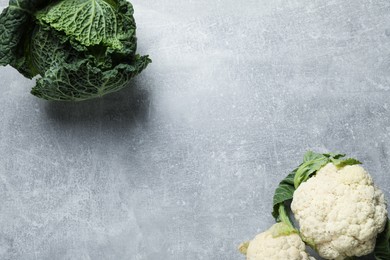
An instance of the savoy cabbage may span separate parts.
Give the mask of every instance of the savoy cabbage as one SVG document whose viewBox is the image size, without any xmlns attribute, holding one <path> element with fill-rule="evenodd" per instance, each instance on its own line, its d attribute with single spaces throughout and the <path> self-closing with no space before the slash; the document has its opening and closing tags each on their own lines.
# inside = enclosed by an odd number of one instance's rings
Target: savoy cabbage
<svg viewBox="0 0 390 260">
<path fill-rule="evenodd" d="M 120 90 L 128 84 L 129 80 L 141 72 L 151 61 L 148 57 L 136 54 L 137 41 L 136 36 L 136 26 L 133 16 L 133 6 L 125 0 L 10 0 L 9 5 L 0 15 L 0 65 L 11 65 L 27 78 L 32 78 L 39 75 L 31 93 L 36 96 L 47 100 L 80 101 L 100 97 L 106 94 Z"/>
</svg>

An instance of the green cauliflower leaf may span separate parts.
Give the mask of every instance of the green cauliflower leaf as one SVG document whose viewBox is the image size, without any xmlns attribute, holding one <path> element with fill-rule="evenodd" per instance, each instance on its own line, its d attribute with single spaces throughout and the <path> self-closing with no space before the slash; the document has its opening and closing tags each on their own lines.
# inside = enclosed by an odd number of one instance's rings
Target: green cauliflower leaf
<svg viewBox="0 0 390 260">
<path fill-rule="evenodd" d="M 390 259 L 390 219 L 388 219 L 385 229 L 382 233 L 378 235 L 376 242 L 376 245 L 374 251 L 374 255 L 376 260 L 386 260 Z"/>
</svg>

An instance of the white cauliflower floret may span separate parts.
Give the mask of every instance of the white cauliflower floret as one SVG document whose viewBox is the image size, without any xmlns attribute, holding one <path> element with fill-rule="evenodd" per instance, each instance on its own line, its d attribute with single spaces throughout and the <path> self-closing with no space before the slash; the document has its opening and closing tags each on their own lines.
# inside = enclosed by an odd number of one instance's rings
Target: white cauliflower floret
<svg viewBox="0 0 390 260">
<path fill-rule="evenodd" d="M 258 235 L 250 242 L 248 247 L 246 251 L 247 260 L 304 260 L 315 259 L 309 256 L 305 251 L 305 245 L 298 234 L 294 233 L 287 235 L 283 235 L 275 237 L 275 230 L 280 229 L 280 226 L 285 224 L 283 223 L 277 223 L 268 230 Z"/>
<path fill-rule="evenodd" d="M 342 168 L 337 168 L 331 162 L 318 171 L 316 175 L 301 184 L 294 193 L 293 200 L 291 206 L 293 213 L 300 226 L 300 231 L 303 238 L 313 241 L 320 256 L 327 259 L 343 259 L 349 256 L 361 256 L 369 254 L 374 250 L 377 234 L 383 231 L 386 223 L 387 218 L 386 203 L 382 191 L 375 187 L 369 174 L 360 165 L 346 166 Z"/>
</svg>

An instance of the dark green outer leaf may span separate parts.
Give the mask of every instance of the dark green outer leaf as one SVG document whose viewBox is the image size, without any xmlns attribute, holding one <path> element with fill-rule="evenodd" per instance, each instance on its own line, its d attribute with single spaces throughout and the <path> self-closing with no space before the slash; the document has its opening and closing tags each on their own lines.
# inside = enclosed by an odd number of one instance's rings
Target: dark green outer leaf
<svg viewBox="0 0 390 260">
<path fill-rule="evenodd" d="M 0 65 L 4 66 L 9 64 L 15 68 L 27 78 L 31 78 L 37 74 L 33 67 L 29 63 L 28 54 L 29 56 L 29 42 L 34 25 L 31 14 L 38 8 L 50 3 L 52 1 L 44 0 L 11 0 L 8 7 L 4 9 L 0 17 Z"/>
<path fill-rule="evenodd" d="M 25 24 L 29 22 L 29 13 L 21 9 L 14 6 L 10 6 L 4 9 L 0 17 L 0 65 L 4 66 L 10 64 L 12 65 L 28 78 L 35 76 L 26 69 L 27 66 L 25 62 L 23 50 L 24 50 L 24 46 L 23 39 L 29 28 L 28 25 L 26 28 Z"/>
<path fill-rule="evenodd" d="M 293 194 L 295 190 L 294 185 L 294 178 L 296 171 L 295 169 L 293 172 L 289 174 L 286 178 L 282 180 L 277 188 L 276 188 L 273 199 L 273 210 L 272 214 L 274 218 L 278 221 L 279 221 L 279 206 L 285 202 L 290 200 L 293 198 Z"/>
<path fill-rule="evenodd" d="M 375 259 L 378 260 L 389 260 L 390 258 L 390 219 L 388 219 L 385 230 L 380 234 L 378 236 L 376 241 L 376 245 L 374 251 Z"/>
<path fill-rule="evenodd" d="M 9 6 L 12 6 L 16 8 L 22 9 L 25 11 L 32 13 L 39 9 L 44 7 L 48 5 L 55 0 L 10 0 L 9 2 Z"/>
<path fill-rule="evenodd" d="M 34 30 L 32 36 L 33 36 L 33 40 L 30 45 L 30 62 L 40 75 L 45 75 L 46 71 L 51 69 L 52 66 L 60 67 L 66 63 L 70 63 L 71 55 L 76 57 L 83 54 L 79 53 L 75 50 L 68 44 L 66 39 L 60 38 L 58 37 L 61 35 L 48 27 L 37 25 Z"/>
<path fill-rule="evenodd" d="M 141 72 L 151 61 L 147 56 L 136 56 L 135 60 L 129 64 L 120 64 L 110 70 L 103 71 L 96 67 L 94 67 L 94 63 L 88 59 L 69 64 L 64 64 L 60 67 L 53 67 L 47 71 L 42 78 L 37 80 L 36 86 L 32 89 L 31 93 L 36 96 L 47 100 L 68 101 L 80 101 L 100 97 L 106 94 L 117 91 L 125 87 L 129 82 L 129 80 Z"/>
</svg>

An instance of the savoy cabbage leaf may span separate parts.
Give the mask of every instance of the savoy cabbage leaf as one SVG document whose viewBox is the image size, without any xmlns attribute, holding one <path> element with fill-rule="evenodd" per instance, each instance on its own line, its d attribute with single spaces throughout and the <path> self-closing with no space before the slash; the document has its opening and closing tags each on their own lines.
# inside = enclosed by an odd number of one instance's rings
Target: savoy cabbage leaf
<svg viewBox="0 0 390 260">
<path fill-rule="evenodd" d="M 120 64 L 109 70 L 104 71 L 98 68 L 93 66 L 94 62 L 87 59 L 74 62 L 69 64 L 65 63 L 58 67 L 53 67 L 46 71 L 44 77 L 38 79 L 36 85 L 32 90 L 32 94 L 38 97 L 49 100 L 68 100 L 79 101 L 99 97 L 120 90 L 128 84 L 129 80 L 142 71 L 149 63 L 149 59 L 145 56 L 136 56 L 134 60 L 131 64 Z"/>
<path fill-rule="evenodd" d="M 114 1 L 100 0 L 68 0 L 66 1 L 58 1 L 36 13 L 36 17 L 40 22 L 49 24 L 55 30 L 64 32 L 67 36 L 86 46 L 104 45 L 120 52 L 123 50 L 126 44 L 131 45 L 135 35 L 135 25 L 133 17 L 133 7 L 122 1 L 118 2 Z M 118 4 L 122 2 L 123 8 Z"/>
</svg>

